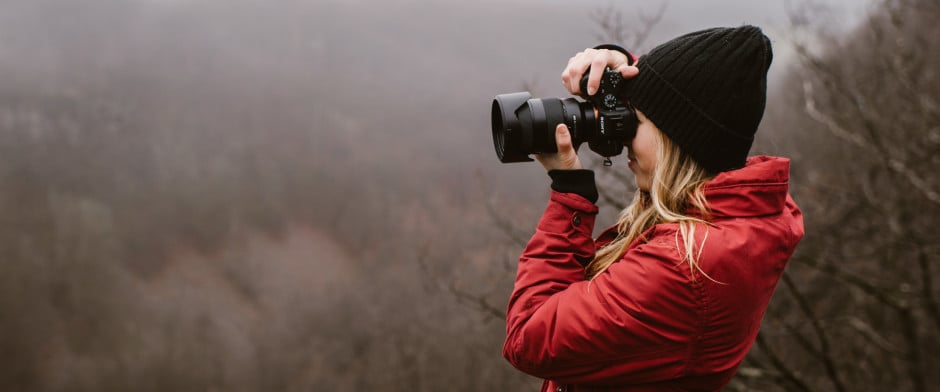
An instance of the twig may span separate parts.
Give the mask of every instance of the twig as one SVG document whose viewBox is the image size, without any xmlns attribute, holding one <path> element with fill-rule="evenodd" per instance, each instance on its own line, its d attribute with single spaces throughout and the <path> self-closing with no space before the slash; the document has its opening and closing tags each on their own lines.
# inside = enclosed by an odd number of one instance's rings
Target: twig
<svg viewBox="0 0 940 392">
<path fill-rule="evenodd" d="M 796 301 L 798 306 L 811 323 L 810 323 L 820 343 L 819 357 L 825 368 L 829 378 L 836 390 L 841 391 L 845 391 L 845 387 L 839 377 L 836 365 L 832 357 L 828 338 L 820 323 L 804 297 L 792 280 L 789 274 L 784 274 L 782 279 L 791 294 Z"/>
<path fill-rule="evenodd" d="M 602 41 L 614 43 L 628 44 L 632 48 L 636 49 L 642 47 L 649 36 L 654 27 L 660 23 L 664 15 L 668 3 L 661 3 L 656 12 L 651 15 L 639 12 L 637 18 L 640 21 L 638 25 L 629 27 L 623 20 L 623 13 L 610 4 L 607 8 L 595 10 L 590 16 L 591 20 L 599 26 L 603 33 L 595 34 L 596 38 Z"/>
<path fill-rule="evenodd" d="M 940 204 L 940 193 L 931 189 L 928 183 L 911 169 L 902 161 L 891 156 L 881 143 L 872 143 L 855 133 L 848 131 L 832 118 L 819 111 L 816 105 L 813 84 L 808 80 L 803 82 L 803 94 L 805 101 L 805 110 L 809 117 L 821 124 L 832 134 L 855 145 L 860 148 L 875 152 L 877 157 L 882 157 L 885 167 L 900 175 L 925 196 L 926 199 L 936 204 Z M 851 106 L 855 109 L 855 113 L 869 132 L 870 136 L 877 139 L 878 135 L 876 128 L 871 122 L 866 111 L 859 109 L 859 104 L 856 102 Z M 842 82 L 838 80 L 829 80 L 835 85 L 832 90 L 841 91 L 843 95 L 847 94 Z M 807 61 L 819 70 L 825 68 L 816 61 Z M 856 101 L 849 95 L 849 101 Z"/>
<path fill-rule="evenodd" d="M 487 211 L 493 220 L 497 228 L 498 228 L 505 234 L 516 244 L 523 247 L 528 243 L 528 235 L 523 233 L 521 229 L 514 225 L 511 221 L 504 217 L 504 214 L 496 210 L 495 204 L 492 199 L 488 199 L 486 205 Z"/>
<path fill-rule="evenodd" d="M 917 324 L 910 309 L 898 309 L 900 317 L 899 323 L 908 346 L 907 351 L 908 375 L 912 382 L 914 390 L 919 392 L 926 391 L 925 381 L 921 369 L 919 338 L 917 331 Z"/>
<path fill-rule="evenodd" d="M 841 270 L 837 266 L 830 264 L 826 264 L 822 265 L 807 258 L 794 258 L 794 260 L 849 284 L 859 289 L 863 292 L 871 296 L 880 302 L 894 309 L 905 309 L 909 307 L 907 303 L 895 297 L 887 292 L 888 290 L 875 286 L 865 280 Z"/>
<path fill-rule="evenodd" d="M 468 302 L 481 311 L 489 315 L 498 319 L 506 319 L 506 312 L 492 305 L 482 296 L 468 293 L 457 288 L 456 283 L 452 282 L 449 287 L 451 293 L 460 300 Z"/>
<path fill-rule="evenodd" d="M 849 325 L 857 331 L 870 342 L 884 351 L 893 354 L 900 354 L 902 351 L 872 328 L 871 325 L 856 317 L 853 316 L 849 318 Z"/>
<path fill-rule="evenodd" d="M 933 321 L 937 330 L 940 330 L 940 308 L 934 299 L 933 294 L 933 279 L 931 273 L 927 252 L 922 248 L 919 253 L 918 261 L 921 278 L 921 294 L 924 301 L 927 313 Z"/>
<path fill-rule="evenodd" d="M 756 340 L 757 345 L 768 358 L 772 364 L 780 373 L 782 378 L 792 384 L 797 390 L 804 391 L 811 391 L 808 385 L 801 379 L 790 369 L 786 365 L 776 354 L 774 350 L 769 345 L 764 338 L 762 333 L 758 333 Z"/>
</svg>

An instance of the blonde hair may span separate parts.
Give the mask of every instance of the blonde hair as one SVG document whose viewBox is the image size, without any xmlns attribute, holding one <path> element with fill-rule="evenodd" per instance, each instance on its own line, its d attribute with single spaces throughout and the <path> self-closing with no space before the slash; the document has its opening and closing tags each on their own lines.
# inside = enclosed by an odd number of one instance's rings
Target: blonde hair
<svg viewBox="0 0 940 392">
<path fill-rule="evenodd" d="M 652 175 L 650 192 L 637 191 L 630 205 L 621 212 L 617 225 L 618 237 L 598 251 L 594 259 L 586 268 L 587 278 L 592 279 L 600 275 L 611 265 L 622 257 L 633 242 L 641 237 L 645 231 L 659 223 L 678 223 L 679 227 L 676 239 L 677 249 L 682 256 L 681 262 L 688 262 L 693 280 L 697 270 L 714 282 L 698 265 L 698 260 L 707 235 L 707 222 L 709 211 L 703 190 L 704 184 L 713 176 L 680 149 L 659 131 L 657 131 L 658 146 L 657 161 Z M 701 243 L 696 248 L 695 239 L 695 230 L 698 225 L 705 226 L 706 231 Z M 696 211 L 698 216 L 686 215 L 689 210 Z M 680 247 L 679 235 L 683 240 Z"/>
</svg>

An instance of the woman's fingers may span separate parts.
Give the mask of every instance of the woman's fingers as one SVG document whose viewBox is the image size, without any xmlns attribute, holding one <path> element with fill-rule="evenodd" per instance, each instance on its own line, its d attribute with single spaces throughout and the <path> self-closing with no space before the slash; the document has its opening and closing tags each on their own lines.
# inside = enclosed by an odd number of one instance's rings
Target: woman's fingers
<svg viewBox="0 0 940 392">
<path fill-rule="evenodd" d="M 610 61 L 610 57 L 606 50 L 593 58 L 592 57 L 590 72 L 587 84 L 587 94 L 590 96 L 594 95 L 597 91 L 599 87 L 601 79 Z"/>
<path fill-rule="evenodd" d="M 570 59 L 565 69 L 562 73 L 562 80 L 565 87 L 571 94 L 578 95 L 580 94 L 580 79 L 591 62 L 587 59 L 588 54 L 587 51 L 593 49 L 589 49 L 583 52 L 580 52 Z"/>
<path fill-rule="evenodd" d="M 618 69 L 625 78 L 633 77 L 639 72 L 637 67 L 628 65 L 628 57 L 621 52 L 604 49 L 585 49 L 569 59 L 568 63 L 561 76 L 563 84 L 570 93 L 576 95 L 581 95 L 580 80 L 590 66 L 590 73 L 588 77 L 588 95 L 593 95 L 598 89 L 602 75 L 606 68 Z"/>
</svg>

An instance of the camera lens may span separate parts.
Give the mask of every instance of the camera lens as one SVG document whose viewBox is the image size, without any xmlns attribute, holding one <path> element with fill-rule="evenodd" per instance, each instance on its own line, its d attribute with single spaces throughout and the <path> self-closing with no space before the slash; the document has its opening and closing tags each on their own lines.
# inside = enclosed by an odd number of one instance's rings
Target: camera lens
<svg viewBox="0 0 940 392">
<path fill-rule="evenodd" d="M 625 83 L 618 71 L 606 69 L 596 95 L 583 97 L 587 102 L 580 102 L 572 98 L 564 99 L 554 98 L 534 99 L 526 92 L 497 95 L 492 104 L 491 123 L 495 149 L 502 163 L 532 161 L 528 154 L 558 151 L 555 141 L 555 130 L 557 123 L 567 124 L 574 147 L 586 141 L 592 150 L 605 158 L 604 166 L 609 166 L 611 157 L 622 153 L 625 144 L 634 138 L 638 124 L 635 112 L 623 96 Z M 586 91 L 588 73 L 584 73 L 581 80 L 582 91 Z"/>
<path fill-rule="evenodd" d="M 590 135 L 595 123 L 595 110 L 589 103 L 579 102 L 573 98 L 563 99 L 555 98 L 533 99 L 528 92 L 515 93 L 499 95 L 493 100 L 491 112 L 491 122 L 494 146 L 498 157 L 502 163 L 533 161 L 528 154 L 547 152 L 557 152 L 555 140 L 555 128 L 557 124 L 564 123 L 569 127 L 573 144 L 577 145 L 584 141 L 584 136 Z"/>
</svg>

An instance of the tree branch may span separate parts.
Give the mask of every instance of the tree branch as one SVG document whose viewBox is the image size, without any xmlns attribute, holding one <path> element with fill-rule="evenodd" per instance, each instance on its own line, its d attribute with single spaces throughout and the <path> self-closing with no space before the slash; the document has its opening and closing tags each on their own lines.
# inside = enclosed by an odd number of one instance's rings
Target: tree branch
<svg viewBox="0 0 940 392">
<path fill-rule="evenodd" d="M 449 286 L 449 290 L 455 297 L 472 305 L 478 310 L 498 319 L 506 320 L 506 312 L 491 304 L 481 295 L 472 294 L 461 290 L 457 287 L 455 282 L 452 282 Z"/>
<path fill-rule="evenodd" d="M 920 369 L 921 365 L 919 339 L 917 331 L 917 324 L 910 309 L 898 309 L 900 317 L 899 323 L 904 337 L 908 347 L 907 350 L 908 375 L 913 383 L 914 391 L 921 392 L 926 390 L 925 382 L 923 374 Z"/>
<path fill-rule="evenodd" d="M 628 45 L 634 50 L 643 46 L 648 38 L 653 28 L 660 23 L 665 13 L 668 3 L 662 3 L 656 12 L 651 15 L 647 15 L 641 11 L 638 14 L 639 25 L 635 26 L 628 26 L 623 20 L 623 14 L 612 5 L 610 5 L 603 9 L 594 10 L 590 17 L 592 21 L 600 27 L 601 33 L 594 36 L 601 41 Z"/>
<path fill-rule="evenodd" d="M 808 385 L 800 378 L 777 356 L 775 352 L 766 341 L 762 333 L 758 333 L 756 340 L 758 346 L 771 362 L 774 367 L 779 371 L 782 379 L 792 384 L 796 390 L 803 391 L 811 391 Z"/>
<path fill-rule="evenodd" d="M 921 279 L 921 296 L 925 304 L 927 313 L 933 321 L 937 330 L 940 330 L 940 308 L 934 298 L 933 293 L 933 279 L 930 268 L 930 264 L 926 250 L 922 248 L 919 252 L 918 262 Z"/>
<path fill-rule="evenodd" d="M 808 318 L 813 329 L 820 343 L 820 348 L 818 357 L 823 364 L 829 378 L 836 390 L 841 391 L 845 391 L 845 387 L 839 377 L 837 368 L 832 356 L 828 338 L 818 319 L 801 293 L 792 280 L 789 274 L 784 274 L 782 280 L 797 303 L 804 315 Z"/>
<path fill-rule="evenodd" d="M 888 293 L 888 290 L 878 287 L 868 282 L 863 279 L 843 271 L 833 264 L 820 264 L 807 258 L 799 257 L 793 259 L 796 261 L 828 275 L 859 289 L 882 303 L 894 309 L 905 309 L 909 307 L 907 303 L 899 299 Z"/>
<path fill-rule="evenodd" d="M 496 210 L 495 203 L 492 198 L 487 200 L 486 205 L 487 211 L 493 220 L 497 228 L 501 230 L 505 234 L 517 245 L 522 247 L 526 246 L 528 242 L 529 234 L 525 233 L 504 216 L 502 212 Z"/>
<path fill-rule="evenodd" d="M 816 104 L 813 83 L 804 79 L 803 86 L 803 94 L 805 102 L 805 112 L 815 121 L 825 126 L 827 130 L 835 136 L 849 142 L 858 147 L 874 153 L 883 160 L 885 167 L 900 175 L 919 191 L 923 194 L 926 199 L 935 204 L 940 204 L 940 193 L 931 189 L 928 183 L 916 173 L 904 162 L 891 156 L 881 143 L 871 142 L 857 134 L 846 129 L 833 119 L 819 110 Z M 842 81 L 831 75 L 830 83 L 834 84 L 833 90 L 838 91 L 852 101 L 855 114 L 866 126 L 871 136 L 877 139 L 876 127 L 871 124 L 866 111 L 860 110 L 857 102 L 847 93 L 848 89 Z M 830 70 L 820 64 L 818 60 L 810 57 L 806 50 L 797 45 L 798 50 L 815 69 L 826 75 L 832 74 Z"/>
</svg>

